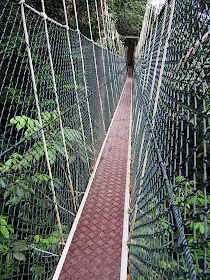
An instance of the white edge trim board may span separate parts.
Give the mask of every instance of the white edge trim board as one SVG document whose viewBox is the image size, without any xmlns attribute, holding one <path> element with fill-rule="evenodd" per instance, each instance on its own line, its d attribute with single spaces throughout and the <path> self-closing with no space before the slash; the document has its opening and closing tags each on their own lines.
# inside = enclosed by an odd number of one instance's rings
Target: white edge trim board
<svg viewBox="0 0 210 280">
<path fill-rule="evenodd" d="M 132 116 L 132 81 L 131 84 L 131 98 L 130 117 L 129 137 L 128 150 L 127 165 L 126 184 L 125 195 L 124 212 L 123 231 L 122 243 L 121 260 L 121 265 L 120 280 L 127 280 L 127 276 L 128 258 L 128 245 L 127 245 L 129 233 L 129 195 L 130 175 L 130 170 L 131 150 L 131 136 Z"/>
<path fill-rule="evenodd" d="M 67 254 L 73 238 L 75 232 L 81 215 L 86 201 L 95 175 L 96 171 L 98 166 L 108 137 L 114 120 L 116 115 L 117 110 L 119 106 L 123 93 L 126 83 L 125 81 L 125 83 L 122 90 L 121 96 L 115 111 L 110 125 L 105 138 L 100 152 L 95 165 L 94 169 L 92 173 L 88 184 L 84 195 L 78 211 L 75 219 L 71 229 L 66 243 L 60 259 L 59 261 L 52 280 L 58 280 Z"/>
</svg>

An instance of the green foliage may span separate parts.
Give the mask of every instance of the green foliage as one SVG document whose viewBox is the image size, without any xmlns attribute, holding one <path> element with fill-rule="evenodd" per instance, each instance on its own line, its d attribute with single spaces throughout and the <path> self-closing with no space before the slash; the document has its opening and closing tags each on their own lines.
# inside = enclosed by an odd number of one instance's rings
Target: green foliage
<svg viewBox="0 0 210 280">
<path fill-rule="evenodd" d="M 40 128 L 38 120 L 34 120 L 28 117 L 23 115 L 24 116 L 16 116 L 16 117 L 11 119 L 10 121 L 10 125 L 14 125 L 15 123 L 15 126 L 18 131 L 25 127 L 26 125 L 27 129 L 24 133 L 25 136 L 29 136 L 27 135 L 33 132 L 35 132 Z"/>
<path fill-rule="evenodd" d="M 40 140 L 40 134 L 38 133 L 34 134 L 40 127 L 39 122 L 38 121 L 25 116 L 17 116 L 10 120 L 10 125 L 14 125 L 17 130 L 24 130 L 24 136 L 28 136 L 32 132 L 35 143 L 25 152 L 24 157 L 16 152 L 12 154 L 4 164 L 0 162 L 0 170 L 3 176 L 0 179 L 0 186 L 3 191 L 3 196 L 6 201 L 7 199 L 6 205 L 17 205 L 23 199 L 27 199 L 32 194 L 34 194 L 34 188 L 33 183 L 37 183 L 39 179 L 50 182 L 50 177 L 46 174 L 39 174 L 37 173 L 32 177 L 33 179 L 31 183 L 31 174 L 23 173 L 21 171 L 22 169 L 27 170 L 33 164 L 39 164 L 40 160 L 45 156 L 45 151 L 43 141 Z M 56 124 L 58 121 L 56 110 L 50 113 L 46 111 L 47 112 L 42 113 L 43 120 L 43 124 L 47 124 L 44 129 L 46 140 L 47 150 L 49 157 L 50 164 L 54 164 L 57 159 L 66 157 L 63 141 L 62 133 L 60 128 L 56 128 Z M 78 155 L 82 162 L 86 162 L 86 152 L 82 136 L 81 131 L 69 128 L 70 127 L 64 127 L 64 135 L 69 156 L 69 163 L 73 165 Z M 87 151 L 89 154 L 93 154 L 92 148 L 88 146 Z M 59 182 L 55 177 L 55 183 Z M 54 118 L 54 122 L 50 122 L 53 120 Z"/>
<path fill-rule="evenodd" d="M 59 230 L 55 230 L 49 235 L 44 237 L 40 235 L 35 235 L 33 238 L 35 247 L 40 248 L 38 249 L 45 250 L 55 252 L 58 250 L 58 247 L 60 243 L 60 234 Z M 67 239 L 68 235 L 67 230 L 67 226 L 65 226 L 63 225 L 62 227 L 64 234 L 65 241 Z"/>
<path fill-rule="evenodd" d="M 39 205 L 46 205 L 46 198 L 53 200 L 51 189 L 51 182 L 48 170 L 43 169 L 43 163 L 45 160 L 45 151 L 40 130 L 43 129 L 45 135 L 47 150 L 49 156 L 50 164 L 53 165 L 59 161 L 62 163 L 66 156 L 63 143 L 63 139 L 59 124 L 59 117 L 56 111 L 54 110 L 50 112 L 48 111 L 41 112 L 41 116 L 43 123 L 43 128 L 41 128 L 38 120 L 23 115 L 14 117 L 10 119 L 9 126 L 11 126 L 23 136 L 22 140 L 32 135 L 30 147 L 25 147 L 23 152 L 15 152 L 9 156 L 5 162 L 0 162 L 0 170 L 1 174 L 0 181 L 0 194 L 4 201 L 4 206 L 6 210 L 8 208 L 13 209 L 20 206 L 23 201 L 27 201 L 28 206 L 31 207 L 32 197 L 41 192 L 44 196 L 39 197 Z M 45 223 L 45 216 L 42 219 L 42 226 L 33 233 L 38 232 L 40 234 L 30 235 L 25 238 L 19 236 L 8 222 L 10 219 L 7 213 L 0 217 L 0 249 L 2 254 L 3 264 L 1 271 L 2 277 L 10 277 L 20 263 L 27 261 L 29 252 L 28 251 L 30 246 L 44 251 L 55 252 L 59 251 L 59 245 L 61 240 L 60 233 L 57 229 L 50 233 L 43 231 Z M 74 165 L 75 161 L 79 159 L 82 162 L 86 162 L 86 152 L 81 131 L 67 126 L 63 129 L 70 165 Z M 55 190 L 59 190 L 63 183 L 59 178 L 56 178 L 54 173 L 53 179 Z M 44 273 L 43 269 L 35 264 L 30 267 L 31 272 L 37 269 L 39 277 Z M 32 222 L 32 216 L 26 221 L 22 221 L 20 225 L 22 229 L 27 231 L 26 225 Z M 38 260 L 40 251 L 36 253 L 36 249 L 32 249 L 34 257 Z M 67 227 L 63 227 L 65 240 L 67 237 Z M 88 146 L 86 151 L 90 154 L 93 153 L 92 148 Z M 51 221 L 51 226 L 57 228 L 55 221 Z M 65 173 L 67 172 L 63 163 L 61 165 Z M 32 167 L 34 170 L 32 175 L 31 171 Z M 38 212 L 42 217 L 42 211 Z M 46 223 L 49 227 L 49 220 Z M 41 169 L 41 173 L 37 171 Z"/>
<path fill-rule="evenodd" d="M 63 3 L 63 1 L 61 0 L 48 0 L 45 4 L 46 14 L 50 17 L 62 23 L 64 23 Z M 28 4 L 33 7 L 39 11 L 42 11 L 41 1 L 37 0 L 27 0 L 27 4 Z"/>
<path fill-rule="evenodd" d="M 9 276 L 12 272 L 14 268 L 13 269 L 9 266 L 16 260 L 17 261 L 24 262 L 26 261 L 26 257 L 25 253 L 29 248 L 26 244 L 26 243 L 20 240 L 18 240 L 19 235 L 15 234 L 14 233 L 14 228 L 10 225 L 7 223 L 8 217 L 6 216 L 0 216 L 0 252 L 3 257 L 4 255 L 3 262 L 1 269 L 1 276 L 4 277 Z"/>
<path fill-rule="evenodd" d="M 113 19 L 116 25 L 116 28 L 120 34 L 125 35 L 134 35 L 138 36 L 140 32 L 144 15 L 146 5 L 146 1 L 124 0 L 113 0 L 108 3 L 109 7 L 109 13 L 112 14 Z M 79 27 L 82 34 L 89 38 L 90 38 L 89 24 L 86 0 L 77 0 L 76 2 Z M 64 15 L 63 10 L 62 1 L 50 0 L 46 6 L 46 11 L 49 17 L 53 18 L 58 21 L 64 23 Z M 95 4 L 95 0 L 88 0 L 89 6 L 91 22 L 93 37 L 94 41 L 99 41 L 99 35 L 97 17 Z M 73 0 L 69 0 L 67 3 L 67 14 L 69 25 L 72 29 L 76 29 L 76 23 L 75 19 L 74 10 Z M 31 5 L 41 12 L 42 9 L 39 1 L 33 0 L 28 0 L 27 4 Z M 101 30 L 103 30 L 101 12 L 101 4 L 100 0 L 97 0 L 97 4 Z"/>
<path fill-rule="evenodd" d="M 65 150 L 64 150 L 62 134 L 60 128 L 56 128 L 56 124 L 58 123 L 58 116 L 55 110 L 51 112 L 46 111 L 40 115 L 42 116 L 43 125 L 47 124 L 44 129 L 46 139 L 47 149 L 49 157 L 50 163 L 52 164 L 55 162 L 57 153 L 61 155 L 65 158 Z M 40 135 L 38 133 L 33 136 L 36 141 L 29 149 L 22 160 L 17 163 L 17 157 L 21 158 L 23 156 L 19 155 L 13 154 L 10 159 L 6 162 L 2 168 L 3 173 L 12 167 L 15 164 L 17 168 L 28 165 L 31 161 L 34 163 L 38 161 L 44 154 L 44 146 L 43 142 L 39 140 Z M 86 153 L 81 131 L 69 128 L 70 127 L 64 127 L 64 134 L 67 147 L 72 151 L 78 150 L 78 152 L 82 161 L 85 162 Z M 24 132 L 24 136 L 28 136 L 30 133 L 34 133 L 39 130 L 40 126 L 38 121 L 25 116 L 17 116 L 10 120 L 10 125 L 14 125 L 18 131 L 25 128 Z M 69 159 L 72 164 L 76 159 L 75 153 L 71 153 Z M 91 147 L 87 147 L 89 153 L 93 153 Z"/>
<path fill-rule="evenodd" d="M 132 0 L 120 1 L 115 0 L 113 6 L 113 16 L 116 26 L 116 28 L 121 35 L 131 35 L 138 36 L 140 33 L 142 25 L 145 9 L 146 5 L 146 1 L 136 1 Z"/>
<path fill-rule="evenodd" d="M 0 231 L 3 237 L 7 239 L 10 237 L 10 233 L 14 233 L 14 229 L 9 225 L 7 223 L 7 216 L 0 216 Z"/>
<path fill-rule="evenodd" d="M 207 196 L 207 201 L 205 202 L 205 197 L 202 191 L 196 187 L 196 196 L 193 191 L 194 185 L 197 185 L 193 180 L 187 181 L 184 176 L 179 176 L 175 178 L 176 184 L 174 190 L 174 198 L 176 203 L 179 207 L 180 213 L 181 211 L 182 216 L 186 215 L 185 233 L 187 237 L 187 241 L 190 248 L 191 255 L 194 262 L 196 264 L 195 253 L 199 262 L 202 262 L 204 258 L 204 246 L 203 242 L 204 236 L 204 214 L 197 215 L 197 219 L 193 222 L 192 218 L 194 211 L 194 203 L 196 206 L 196 212 L 201 213 L 205 207 L 205 203 L 209 204 L 210 202 L 210 195 Z M 210 218 L 208 214 L 206 221 L 207 221 L 207 227 L 210 227 Z M 210 259 L 210 248 L 207 248 L 207 253 L 208 257 L 207 260 Z M 193 249 L 194 246 L 193 243 L 196 239 L 197 243 L 197 248 Z M 196 232 L 196 238 L 194 235 L 194 228 Z M 208 261 L 208 266 L 210 266 L 210 262 Z"/>
<path fill-rule="evenodd" d="M 185 235 L 194 265 L 197 267 L 196 256 L 198 261 L 199 267 L 203 266 L 204 255 L 206 249 L 208 269 L 210 266 L 210 242 L 205 250 L 204 248 L 205 228 L 203 208 L 205 208 L 205 202 L 208 206 L 210 203 L 210 195 L 207 196 L 207 200 L 205 201 L 204 193 L 199 189 L 197 185 L 193 180 L 187 181 L 184 176 L 177 176 L 175 179 L 175 184 L 173 188 L 174 192 L 173 195 L 176 206 L 182 218 L 186 217 L 185 224 Z M 136 236 L 133 242 L 137 242 L 138 247 L 132 246 L 131 248 L 132 252 L 142 256 L 142 258 L 147 258 L 150 250 L 146 250 L 148 244 L 145 241 L 148 237 L 150 245 L 149 247 L 152 248 L 157 246 L 156 239 L 152 239 L 151 236 L 158 232 L 162 232 L 161 242 L 165 242 L 164 247 L 170 246 L 170 244 L 180 244 L 179 232 L 173 222 L 166 217 L 161 218 L 163 213 L 162 211 L 163 205 L 159 203 L 158 197 L 151 193 L 148 196 L 148 214 L 143 216 L 141 219 L 137 219 L 136 222 L 134 235 Z M 183 272 L 185 269 L 183 259 L 179 258 L 176 258 L 176 254 L 180 254 L 175 249 L 173 259 L 170 253 L 163 257 L 168 260 L 166 261 L 160 259 L 161 272 L 163 272 L 167 269 L 170 271 L 172 267 L 179 267 Z M 191 219 L 195 211 L 194 204 L 196 205 L 196 211 L 198 214 L 196 220 Z M 210 226 L 210 218 L 208 214 L 206 218 L 207 226 L 207 230 Z M 148 220 L 156 218 L 155 223 L 148 224 Z M 138 233 L 141 237 L 137 241 Z M 196 240 L 196 248 L 194 243 Z M 193 191 L 195 187 L 196 191 Z M 160 256 L 158 253 L 158 259 Z M 189 279 L 186 275 L 186 279 Z"/>
<path fill-rule="evenodd" d="M 88 18 L 87 5 L 86 0 L 77 0 L 76 3 L 77 9 L 77 13 L 79 28 L 82 34 L 89 38 L 90 38 L 89 20 Z M 89 0 L 89 7 L 91 22 L 93 40 L 96 41 L 99 39 L 99 35 L 97 17 L 96 9 L 95 4 L 95 0 Z M 69 22 L 69 26 L 73 29 L 76 29 L 76 23 L 75 19 L 74 10 L 73 0 L 69 0 L 68 2 L 67 9 L 67 14 Z M 97 0 L 97 4 L 99 12 L 99 17 L 101 29 L 102 31 L 102 21 L 100 9 L 101 5 L 100 0 Z"/>
</svg>

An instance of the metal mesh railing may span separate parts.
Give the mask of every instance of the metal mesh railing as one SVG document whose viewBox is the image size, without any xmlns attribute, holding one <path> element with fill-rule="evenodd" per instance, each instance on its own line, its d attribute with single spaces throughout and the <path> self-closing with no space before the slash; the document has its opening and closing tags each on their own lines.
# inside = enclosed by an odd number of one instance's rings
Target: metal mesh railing
<svg viewBox="0 0 210 280">
<path fill-rule="evenodd" d="M 133 103 L 132 168 L 132 178 L 130 226 L 130 236 L 129 247 L 131 279 L 209 279 L 210 255 L 208 234 L 209 230 L 209 208 L 210 198 L 208 190 L 207 171 L 210 167 L 206 157 L 209 150 L 209 116 L 210 100 L 209 75 L 210 71 L 209 56 L 209 12 L 208 1 L 190 0 L 186 1 L 172 0 L 167 2 L 150 27 L 144 28 L 144 34 L 140 37 L 145 39 L 145 44 L 138 44 L 136 61 L 134 70 Z"/>
<path fill-rule="evenodd" d="M 79 31 L 74 31 L 36 11 L 24 3 L 17 4 L 5 0 L 0 3 L 1 12 L 0 17 L 1 34 L 0 39 L 1 46 L 0 53 L 0 101 L 1 107 L 0 118 L 1 122 L 0 179 L 0 260 L 0 279 L 51 279 L 55 268 L 84 193 L 98 153 L 100 150 L 118 102 L 126 74 L 126 64 L 124 58 L 113 54 L 80 34 L 82 50 L 79 43 Z M 94 49 L 97 65 L 97 72 L 94 62 Z M 82 62 L 82 56 L 84 60 L 84 70 Z"/>
</svg>

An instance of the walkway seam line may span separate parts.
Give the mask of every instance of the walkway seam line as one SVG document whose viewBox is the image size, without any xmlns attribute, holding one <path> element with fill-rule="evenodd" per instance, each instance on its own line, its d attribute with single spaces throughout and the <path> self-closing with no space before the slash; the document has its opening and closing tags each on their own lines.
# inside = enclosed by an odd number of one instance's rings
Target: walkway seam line
<svg viewBox="0 0 210 280">
<path fill-rule="evenodd" d="M 125 82 L 123 88 L 121 92 L 120 100 L 119 101 L 115 111 L 110 125 L 105 138 L 103 144 L 96 162 L 95 167 L 92 173 L 88 184 L 84 195 L 78 211 L 76 217 L 74 221 L 71 229 L 66 243 L 60 259 L 57 266 L 52 280 L 58 280 L 67 254 L 76 230 L 81 215 L 86 201 L 95 175 L 96 171 L 98 166 L 108 137 L 114 120 L 120 103 L 121 101 L 124 90 L 125 89 L 126 81 Z"/>
<path fill-rule="evenodd" d="M 131 150 L 131 141 L 132 113 L 132 81 L 131 84 L 131 89 L 130 87 L 131 93 L 131 99 L 130 114 L 130 118 L 129 137 L 128 147 L 127 166 L 126 182 L 125 195 L 124 213 L 123 230 L 122 244 L 121 259 L 121 265 L 120 280 L 126 280 L 127 278 L 128 257 L 128 243 L 127 245 L 129 234 L 129 200 L 130 196 L 129 192 L 130 180 L 130 170 Z"/>
</svg>

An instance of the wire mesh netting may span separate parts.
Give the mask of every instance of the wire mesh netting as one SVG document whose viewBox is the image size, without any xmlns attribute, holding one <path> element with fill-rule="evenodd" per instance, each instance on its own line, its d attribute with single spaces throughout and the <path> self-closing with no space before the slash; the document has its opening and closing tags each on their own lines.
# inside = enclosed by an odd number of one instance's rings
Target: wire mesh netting
<svg viewBox="0 0 210 280">
<path fill-rule="evenodd" d="M 0 279 L 51 279 L 53 273 L 66 240 L 87 185 L 92 169 L 105 137 L 119 99 L 126 75 L 126 64 L 124 58 L 113 54 L 81 35 L 82 49 L 80 48 L 78 31 L 68 30 L 65 26 L 45 17 L 26 4 L 17 4 L 5 0 L 0 3 L 1 12 L 0 19 L 1 34 L 0 65 L 1 140 L 0 168 L 1 172 L 0 183 L 0 201 L 1 205 L 0 222 L 0 256 L 1 260 L 0 273 Z M 97 62 L 97 70 L 94 63 L 94 54 Z M 66 36 L 70 38 L 70 48 Z M 24 16 L 26 20 L 26 25 L 24 30 Z M 84 69 L 82 62 L 84 58 Z"/>
<path fill-rule="evenodd" d="M 209 229 L 209 208 L 210 198 L 207 187 L 207 170 L 209 166 L 207 159 L 207 153 L 209 149 L 209 134 L 210 120 L 209 116 L 210 100 L 209 75 L 210 71 L 209 56 L 209 16 L 208 1 L 174 1 L 167 1 L 160 13 L 151 25 L 148 35 L 139 57 L 136 60 L 134 71 L 133 110 L 132 173 L 130 247 L 129 246 L 130 259 L 131 279 L 209 279 L 210 254 L 208 237 Z"/>
</svg>

